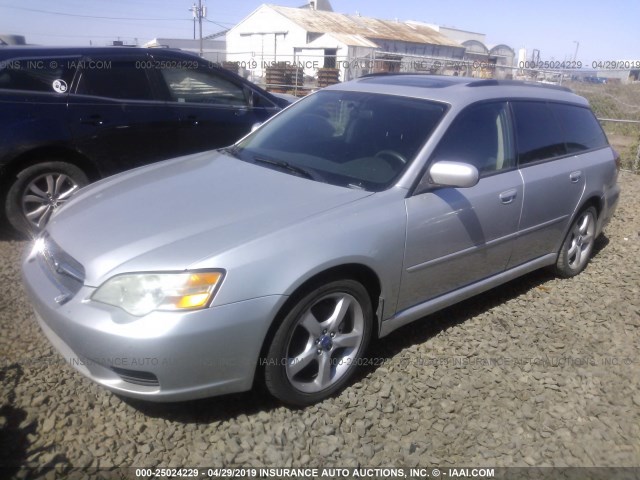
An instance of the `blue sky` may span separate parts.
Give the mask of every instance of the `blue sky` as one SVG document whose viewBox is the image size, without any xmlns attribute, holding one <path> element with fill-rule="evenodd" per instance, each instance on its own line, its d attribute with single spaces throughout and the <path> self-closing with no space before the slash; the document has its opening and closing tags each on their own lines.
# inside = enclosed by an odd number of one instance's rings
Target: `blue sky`
<svg viewBox="0 0 640 480">
<path fill-rule="evenodd" d="M 571 59 L 579 42 L 578 59 L 588 63 L 599 60 L 621 60 L 640 59 L 640 46 L 638 20 L 640 16 L 640 0 L 605 1 L 599 0 L 538 0 L 525 2 L 517 0 L 456 0 L 442 1 L 406 0 L 387 1 L 373 0 L 331 0 L 335 11 L 387 19 L 416 20 L 485 33 L 489 44 L 505 43 L 515 48 L 539 49 L 544 60 L 560 60 Z M 156 37 L 191 38 L 193 34 L 193 24 L 190 8 L 194 0 L 49 0 L 0 0 L 0 33 L 24 34 L 30 43 L 61 45 L 105 45 L 116 39 L 144 42 Z M 204 2 L 208 9 L 208 19 L 203 28 L 205 34 L 215 33 L 224 27 L 229 28 L 246 16 L 263 2 L 256 0 L 209 0 Z M 307 0 L 281 0 L 269 2 L 287 6 L 299 6 Z"/>
</svg>

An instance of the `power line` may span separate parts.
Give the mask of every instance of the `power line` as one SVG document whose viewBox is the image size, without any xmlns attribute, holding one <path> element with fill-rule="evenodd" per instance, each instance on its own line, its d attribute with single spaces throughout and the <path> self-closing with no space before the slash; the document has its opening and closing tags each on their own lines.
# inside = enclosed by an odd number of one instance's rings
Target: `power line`
<svg viewBox="0 0 640 480">
<path fill-rule="evenodd" d="M 226 23 L 226 24 L 210 20 L 206 18 L 203 18 L 204 20 L 208 22 L 216 25 L 222 28 L 227 29 L 228 29 L 228 26 L 232 26 L 236 24 L 230 23 Z"/>
<path fill-rule="evenodd" d="M 129 17 L 121 17 L 99 16 L 76 14 L 59 12 L 13 6 L 5 5 L 0 5 L 1 8 L 7 8 L 40 13 L 63 16 L 86 18 L 117 20 L 153 21 L 182 21 L 186 20 L 191 21 L 191 19 L 162 18 L 151 18 Z"/>
</svg>

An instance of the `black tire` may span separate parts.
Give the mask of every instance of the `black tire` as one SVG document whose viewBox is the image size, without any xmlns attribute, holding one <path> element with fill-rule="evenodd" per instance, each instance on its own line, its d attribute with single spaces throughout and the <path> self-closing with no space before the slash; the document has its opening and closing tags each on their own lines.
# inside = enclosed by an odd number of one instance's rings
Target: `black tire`
<svg viewBox="0 0 640 480">
<path fill-rule="evenodd" d="M 345 279 L 328 283 L 307 293 L 290 309 L 276 331 L 263 361 L 265 384 L 270 393 L 284 403 L 295 406 L 306 406 L 319 402 L 345 387 L 361 362 L 371 336 L 373 317 L 371 301 L 366 289 L 355 280 Z M 296 357 L 300 362 L 292 362 Z"/>
<path fill-rule="evenodd" d="M 8 188 L 5 206 L 6 217 L 11 226 L 18 231 L 28 236 L 32 236 L 44 228 L 52 212 L 67 200 L 80 188 L 88 184 L 89 180 L 85 173 L 75 165 L 59 160 L 52 160 L 32 165 L 19 172 L 13 182 Z M 36 214 L 39 209 L 43 210 L 41 214 Z"/>
<path fill-rule="evenodd" d="M 593 207 L 588 207 L 580 212 L 576 217 L 571 226 L 564 240 L 558 255 L 557 261 L 554 269 L 557 276 L 564 278 L 570 278 L 580 273 L 587 265 L 592 254 L 595 241 L 595 233 L 597 221 L 597 210 Z"/>
</svg>

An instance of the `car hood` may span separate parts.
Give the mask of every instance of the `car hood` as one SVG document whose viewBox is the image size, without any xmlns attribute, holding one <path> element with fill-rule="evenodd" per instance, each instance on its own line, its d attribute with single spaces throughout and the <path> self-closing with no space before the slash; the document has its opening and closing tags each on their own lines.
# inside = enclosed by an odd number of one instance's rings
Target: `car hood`
<svg viewBox="0 0 640 480">
<path fill-rule="evenodd" d="M 54 216 L 47 227 L 50 236 L 64 250 L 84 266 L 86 286 L 97 286 L 115 274 L 134 271 L 184 270 L 196 263 L 325 211 L 370 196 L 370 192 L 339 187 L 310 180 L 235 159 L 217 152 L 205 152 L 144 167 L 101 181 L 82 190 Z"/>
</svg>

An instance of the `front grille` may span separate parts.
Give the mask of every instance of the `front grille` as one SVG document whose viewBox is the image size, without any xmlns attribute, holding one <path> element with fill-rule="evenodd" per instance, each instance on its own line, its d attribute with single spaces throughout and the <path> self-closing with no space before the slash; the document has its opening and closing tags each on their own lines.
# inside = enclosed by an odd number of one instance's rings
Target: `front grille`
<svg viewBox="0 0 640 480">
<path fill-rule="evenodd" d="M 117 367 L 111 367 L 111 370 L 122 378 L 126 382 L 138 385 L 154 387 L 155 386 L 159 386 L 159 382 L 157 376 L 150 372 L 146 372 L 124 369 Z"/>
<path fill-rule="evenodd" d="M 42 245 L 39 256 L 54 280 L 62 291 L 70 298 L 78 292 L 84 283 L 85 275 L 84 267 L 76 260 L 64 251 L 46 232 L 41 239 Z"/>
</svg>

